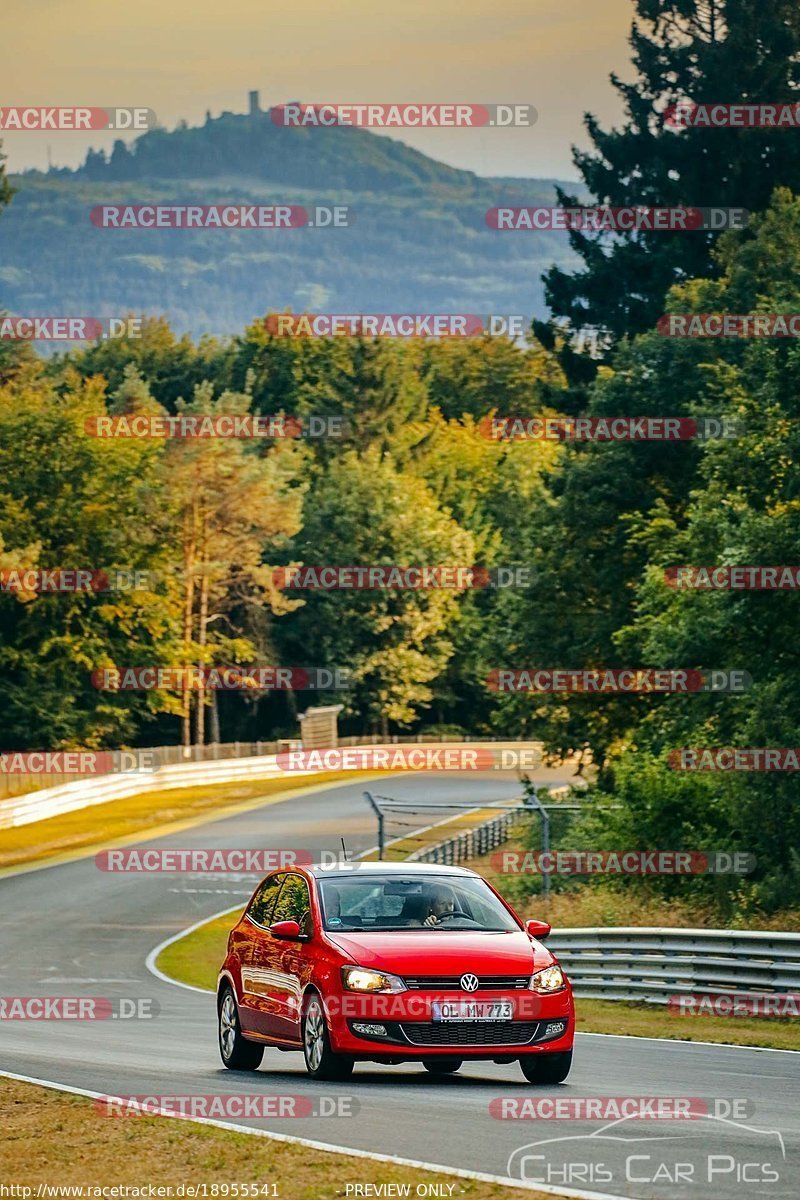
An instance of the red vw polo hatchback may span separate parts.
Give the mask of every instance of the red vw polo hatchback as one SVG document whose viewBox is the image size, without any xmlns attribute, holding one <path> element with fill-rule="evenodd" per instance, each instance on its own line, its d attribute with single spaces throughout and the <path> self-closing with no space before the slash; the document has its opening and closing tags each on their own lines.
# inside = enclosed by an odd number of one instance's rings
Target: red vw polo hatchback
<svg viewBox="0 0 800 1200">
<path fill-rule="evenodd" d="M 570 985 L 553 955 L 539 941 L 551 931 L 546 922 L 524 922 L 486 881 L 468 869 L 425 864 L 371 862 L 280 870 L 263 879 L 231 934 L 218 982 L 219 1045 L 223 1062 L 230 1069 L 255 1070 L 260 1064 L 265 1046 L 304 1053 L 307 1069 L 315 1079 L 346 1079 L 356 1061 L 420 1061 L 431 1074 L 452 1074 L 467 1060 L 518 1061 L 526 1078 L 533 1083 L 561 1083 L 570 1071 L 574 1030 L 574 1009 Z"/>
</svg>

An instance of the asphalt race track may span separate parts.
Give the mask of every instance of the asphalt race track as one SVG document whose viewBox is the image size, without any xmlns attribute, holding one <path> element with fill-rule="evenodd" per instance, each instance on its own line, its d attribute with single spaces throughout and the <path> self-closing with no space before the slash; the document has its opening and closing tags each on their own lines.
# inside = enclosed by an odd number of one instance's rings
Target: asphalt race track
<svg viewBox="0 0 800 1200">
<path fill-rule="evenodd" d="M 789 1198 L 800 1191 L 800 1054 L 579 1034 L 572 1074 L 560 1088 L 527 1085 L 517 1065 L 466 1064 L 458 1076 L 435 1081 L 421 1067 L 357 1065 L 353 1079 L 342 1085 L 316 1083 L 307 1079 L 301 1056 L 266 1050 L 262 1069 L 254 1075 L 226 1072 L 218 1059 L 214 997 L 165 983 L 144 965 L 152 948 L 202 918 L 246 901 L 256 882 L 255 877 L 106 873 L 91 858 L 0 878 L 0 996 L 93 996 L 155 999 L 159 1008 L 156 1019 L 0 1022 L 0 1070 L 109 1095 L 277 1094 L 309 1097 L 316 1106 L 324 1095 L 355 1098 L 356 1115 L 230 1121 L 328 1144 L 517 1179 L 548 1181 L 554 1189 L 632 1197 Z M 362 798 L 363 783 L 331 788 L 222 819 L 146 844 L 166 847 L 338 849 L 341 835 L 354 855 L 376 843 L 375 820 Z M 497 1120 L 489 1114 L 489 1101 L 502 1097 L 668 1096 L 751 1101 L 745 1120 L 712 1119 L 700 1121 L 627 1121 L 605 1129 L 603 1121 Z M 459 797 L 478 802 L 520 794 L 511 776 L 454 776 L 439 773 L 398 776 L 376 788 L 419 804 Z M 421 814 L 419 825 L 441 819 L 443 813 Z"/>
</svg>

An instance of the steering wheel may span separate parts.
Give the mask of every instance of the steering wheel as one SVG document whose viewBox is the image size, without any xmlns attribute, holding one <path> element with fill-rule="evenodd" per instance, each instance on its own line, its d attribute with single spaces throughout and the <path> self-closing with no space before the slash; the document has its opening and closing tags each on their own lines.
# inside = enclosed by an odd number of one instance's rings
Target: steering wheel
<svg viewBox="0 0 800 1200">
<path fill-rule="evenodd" d="M 480 922 L 460 911 L 452 911 L 440 915 L 438 919 L 440 924 L 446 920 L 457 918 L 468 921 L 474 924 L 480 924 Z"/>
</svg>

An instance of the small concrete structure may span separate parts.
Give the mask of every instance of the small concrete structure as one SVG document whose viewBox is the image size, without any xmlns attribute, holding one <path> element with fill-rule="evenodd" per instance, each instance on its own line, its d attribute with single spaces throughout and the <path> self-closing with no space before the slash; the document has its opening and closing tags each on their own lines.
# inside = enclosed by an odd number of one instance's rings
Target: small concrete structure
<svg viewBox="0 0 800 1200">
<path fill-rule="evenodd" d="M 318 707 L 311 707 L 299 716 L 303 749 L 322 749 L 335 748 L 338 744 L 338 714 L 343 710 L 343 704 Z"/>
</svg>

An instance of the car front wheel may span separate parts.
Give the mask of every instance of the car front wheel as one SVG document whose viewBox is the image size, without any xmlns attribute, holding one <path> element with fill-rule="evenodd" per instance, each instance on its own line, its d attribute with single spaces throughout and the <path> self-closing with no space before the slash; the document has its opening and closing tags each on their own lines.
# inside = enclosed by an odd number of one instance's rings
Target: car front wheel
<svg viewBox="0 0 800 1200">
<path fill-rule="evenodd" d="M 547 1084 L 555 1084 L 563 1082 L 567 1077 L 571 1068 L 573 1054 L 571 1050 L 566 1052 L 526 1056 L 520 1059 L 520 1066 L 525 1077 L 530 1083 Z"/>
<path fill-rule="evenodd" d="M 332 1049 L 323 1007 L 320 996 L 312 993 L 306 1001 L 302 1026 L 304 1055 L 307 1071 L 312 1078 L 329 1081 L 344 1080 L 351 1075 L 354 1065 L 354 1060 L 351 1056 L 335 1053 Z"/>
<path fill-rule="evenodd" d="M 260 1066 L 263 1056 L 263 1046 L 246 1040 L 242 1035 L 234 993 L 229 985 L 225 985 L 220 995 L 219 1006 L 219 1042 L 220 1052 L 223 1063 L 228 1069 L 237 1070 L 254 1071 Z"/>
</svg>

